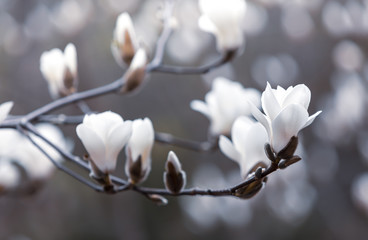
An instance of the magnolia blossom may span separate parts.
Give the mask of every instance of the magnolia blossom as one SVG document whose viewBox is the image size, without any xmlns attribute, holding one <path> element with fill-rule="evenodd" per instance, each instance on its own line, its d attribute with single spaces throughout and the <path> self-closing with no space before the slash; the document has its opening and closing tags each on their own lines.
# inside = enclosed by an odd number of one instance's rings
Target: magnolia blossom
<svg viewBox="0 0 368 240">
<path fill-rule="evenodd" d="M 215 35 L 217 39 L 217 49 L 220 51 L 228 51 L 235 50 L 241 46 L 244 42 L 243 37 L 243 24 L 245 15 L 246 7 L 246 2 L 243 0 L 199 0 L 199 5 L 202 15 L 199 19 L 198 23 L 200 28 L 204 31 L 209 32 Z"/>
<path fill-rule="evenodd" d="M 267 137 L 267 133 L 264 128 L 260 123 L 256 122 L 249 117 L 241 116 L 236 119 L 231 131 L 232 143 L 228 138 L 224 136 L 220 136 L 219 143 L 220 150 L 228 157 L 240 165 L 241 176 L 246 179 L 250 171 L 257 163 L 261 162 L 266 163 L 267 161 L 267 157 L 264 150 L 264 146 L 268 139 Z"/>
<path fill-rule="evenodd" d="M 273 90 L 268 82 L 265 90 L 262 94 L 261 103 L 262 101 L 262 107 L 265 114 L 261 113 L 259 109 L 254 106 L 252 108 L 252 112 L 255 118 L 266 128 L 271 146 L 276 153 L 282 150 L 288 143 L 293 136 L 297 136 L 298 132 L 311 124 L 314 120 L 322 111 L 319 111 L 311 116 L 310 117 L 307 110 L 311 99 L 311 93 L 308 87 L 303 84 L 300 84 L 294 87 L 290 86 L 287 90 L 279 86 Z"/>
<path fill-rule="evenodd" d="M 136 36 L 133 24 L 130 15 L 126 12 L 119 14 L 117 19 L 113 37 L 114 39 L 111 46 L 111 50 L 114 57 L 116 61 L 120 66 L 125 66 L 124 62 L 129 65 L 137 50 L 139 45 Z"/>
<path fill-rule="evenodd" d="M 134 183 L 138 183 L 144 181 L 147 177 L 151 169 L 151 152 L 154 141 L 154 131 L 152 123 L 148 117 L 144 119 L 137 119 L 133 121 L 132 128 L 132 134 L 126 147 L 126 154 L 127 158 L 125 168 L 126 173 L 130 180 Z"/>
<path fill-rule="evenodd" d="M 122 90 L 123 91 L 131 91 L 135 89 L 141 85 L 144 79 L 145 75 L 145 69 L 147 62 L 147 57 L 146 52 L 143 48 L 139 48 L 135 54 L 133 59 L 129 67 L 129 68 L 124 76 L 125 82 L 125 84 Z"/>
<path fill-rule="evenodd" d="M 251 111 L 249 103 L 250 102 L 257 106 L 260 106 L 260 93 L 258 90 L 250 88 L 244 88 L 240 83 L 231 81 L 225 78 L 219 77 L 214 80 L 211 91 L 206 94 L 205 98 L 205 102 L 198 100 L 191 101 L 191 108 L 205 115 L 210 121 L 210 132 L 214 135 L 218 135 L 222 134 L 226 135 L 230 133 L 232 125 L 236 118 L 242 115 L 251 115 Z"/>
<path fill-rule="evenodd" d="M 76 129 L 77 134 L 90 156 L 91 161 L 97 169 L 91 168 L 95 177 L 99 177 L 99 171 L 105 174 L 112 172 L 116 168 L 117 157 L 119 153 L 130 138 L 132 131 L 132 126 L 131 121 L 124 121 L 122 117 L 119 115 L 110 111 L 107 111 L 102 113 L 86 115 L 83 120 L 83 123 L 79 124 Z"/>
<path fill-rule="evenodd" d="M 33 181 L 42 181 L 47 179 L 51 176 L 55 169 L 54 164 L 35 146 L 24 136 L 14 129 L 0 129 L 0 156 L 13 161 L 23 168 L 29 179 Z M 70 142 L 66 141 L 60 129 L 50 124 L 38 124 L 36 127 L 38 132 L 61 149 L 69 152 L 71 148 Z M 30 133 L 30 137 L 54 160 L 60 163 L 63 159 L 61 155 L 52 147 L 38 137 Z"/>
<path fill-rule="evenodd" d="M 55 99 L 61 96 L 65 96 L 70 94 L 76 91 L 77 79 L 77 55 L 75 46 L 71 42 L 65 47 L 64 53 L 59 49 L 55 48 L 49 51 L 43 53 L 40 58 L 40 70 L 44 77 L 48 83 L 50 95 Z"/>
<path fill-rule="evenodd" d="M 170 151 L 168 155 L 165 168 L 166 172 L 164 174 L 164 182 L 166 189 L 173 193 L 177 193 L 179 192 L 185 187 L 186 183 L 186 174 L 182 169 L 181 164 L 178 158 L 174 152 Z"/>
<path fill-rule="evenodd" d="M 11 101 L 7 101 L 9 102 L 2 103 L 0 106 L 0 123 L 2 123 L 7 117 L 9 113 L 13 106 L 13 102 Z"/>
<path fill-rule="evenodd" d="M 19 181 L 20 181 L 21 175 L 19 171 L 15 165 L 10 161 L 7 159 L 1 158 L 0 161 L 0 193 L 14 188 L 18 185 Z"/>
</svg>

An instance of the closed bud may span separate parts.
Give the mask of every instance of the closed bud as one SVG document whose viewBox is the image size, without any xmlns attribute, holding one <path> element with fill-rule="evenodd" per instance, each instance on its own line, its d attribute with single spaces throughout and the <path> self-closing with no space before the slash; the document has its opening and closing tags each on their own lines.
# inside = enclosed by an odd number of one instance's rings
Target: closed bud
<svg viewBox="0 0 368 240">
<path fill-rule="evenodd" d="M 287 159 L 292 158 L 295 152 L 298 145 L 298 137 L 294 136 L 293 136 L 285 147 L 278 153 L 277 154 L 278 157 L 282 159 Z"/>
<path fill-rule="evenodd" d="M 146 196 L 157 205 L 160 206 L 164 206 L 168 204 L 168 200 L 162 196 L 157 194 L 150 194 Z"/>
<path fill-rule="evenodd" d="M 122 92 L 130 92 L 134 90 L 141 85 L 144 79 L 146 74 L 145 69 L 147 62 L 147 56 L 145 50 L 141 47 L 136 53 L 131 63 L 129 68 L 126 72 L 124 76 L 125 81 L 122 90 Z"/>
<path fill-rule="evenodd" d="M 260 174 L 263 168 L 267 166 L 263 162 L 259 162 L 249 171 L 248 178 L 252 177 L 254 175 L 258 175 L 254 177 L 258 180 L 256 180 L 250 184 L 240 188 L 235 191 L 235 196 L 243 199 L 247 199 L 251 198 L 257 194 L 260 191 L 267 180 L 267 177 L 263 178 L 260 178 Z"/>
<path fill-rule="evenodd" d="M 166 171 L 164 174 L 164 181 L 166 189 L 171 192 L 175 194 L 175 193 L 179 193 L 185 187 L 186 183 L 186 174 L 182 169 L 179 160 L 176 155 L 173 151 L 170 151 L 168 155 L 167 161 L 166 164 Z"/>
<path fill-rule="evenodd" d="M 288 159 L 284 159 L 279 162 L 278 166 L 280 169 L 284 169 L 289 166 L 301 160 L 301 157 L 300 157 L 296 155 Z"/>
<path fill-rule="evenodd" d="M 134 27 L 130 15 L 125 12 L 120 14 L 116 22 L 116 26 L 114 32 L 114 38 L 111 47 L 112 52 L 115 59 L 118 64 L 123 67 L 125 65 L 130 65 L 133 58 L 138 48 L 138 42 L 135 33 Z"/>
<path fill-rule="evenodd" d="M 270 144 L 268 143 L 266 143 L 264 147 L 264 148 L 266 155 L 268 158 L 269 159 L 273 162 L 277 161 L 276 160 L 275 156 L 273 152 Z"/>
</svg>

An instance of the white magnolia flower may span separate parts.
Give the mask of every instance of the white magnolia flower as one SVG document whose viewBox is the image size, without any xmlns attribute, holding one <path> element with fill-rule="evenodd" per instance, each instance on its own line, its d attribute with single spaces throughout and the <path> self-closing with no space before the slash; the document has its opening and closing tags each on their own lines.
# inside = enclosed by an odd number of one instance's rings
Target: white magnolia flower
<svg viewBox="0 0 368 240">
<path fill-rule="evenodd" d="M 205 98 L 205 102 L 198 100 L 191 101 L 191 108 L 205 115 L 210 121 L 210 132 L 214 135 L 218 135 L 222 134 L 226 135 L 230 133 L 232 125 L 236 118 L 243 115 L 251 115 L 250 101 L 256 106 L 260 106 L 260 93 L 258 90 L 251 88 L 245 88 L 238 82 L 231 81 L 225 78 L 219 77 L 214 80 L 211 91 L 206 94 Z"/>
<path fill-rule="evenodd" d="M 215 35 L 217 39 L 217 47 L 218 51 L 231 50 L 235 50 L 241 46 L 244 42 L 243 35 L 243 24 L 245 15 L 246 7 L 246 2 L 243 0 L 199 0 L 199 5 L 202 15 L 199 19 L 198 23 L 200 28 L 204 31 L 209 32 Z"/>
<path fill-rule="evenodd" d="M 75 46 L 71 42 L 65 47 L 64 53 L 59 49 L 55 48 L 49 51 L 42 53 L 40 60 L 40 70 L 42 74 L 48 83 L 50 95 L 55 99 L 61 96 L 65 96 L 70 94 L 76 91 L 77 77 L 77 55 Z"/>
<path fill-rule="evenodd" d="M 130 64 L 129 68 L 124 76 L 125 80 L 125 84 L 123 88 L 123 91 L 131 91 L 140 86 L 144 79 L 145 75 L 145 69 L 147 62 L 147 57 L 146 52 L 143 48 L 139 48 L 135 54 L 133 59 Z"/>
<path fill-rule="evenodd" d="M 110 111 L 107 111 L 102 113 L 86 115 L 83 120 L 83 123 L 79 124 L 76 129 L 77 134 L 90 156 L 91 160 L 101 173 L 110 173 L 115 169 L 118 155 L 121 150 L 128 141 L 132 132 L 132 126 L 131 121 L 124 121 L 122 117 L 119 115 Z M 99 173 L 93 172 L 93 173 L 97 178 Z"/>
<path fill-rule="evenodd" d="M 2 123 L 7 117 L 9 113 L 13 106 L 13 102 L 11 101 L 7 101 L 9 102 L 2 103 L 0 106 L 0 123 Z"/>
<path fill-rule="evenodd" d="M 265 90 L 262 94 L 261 103 L 262 101 L 262 107 L 265 114 L 261 113 L 259 109 L 252 105 L 252 112 L 254 116 L 266 129 L 268 133 L 270 143 L 274 151 L 277 153 L 285 147 L 293 136 L 297 136 L 298 132 L 311 124 L 314 120 L 322 111 L 319 111 L 311 116 L 310 117 L 307 110 L 311 99 L 311 93 L 308 87 L 303 84 L 300 84 L 294 87 L 290 86 L 287 90 L 279 86 L 273 90 L 268 82 Z"/>
<path fill-rule="evenodd" d="M 1 157 L 0 162 L 0 192 L 9 190 L 14 188 L 18 185 L 21 178 L 21 175 L 18 169 L 12 162 L 7 159 Z"/>
<path fill-rule="evenodd" d="M 178 158 L 174 152 L 170 151 L 167 158 L 165 169 L 166 170 L 164 174 L 164 182 L 166 189 L 173 193 L 177 193 L 181 191 L 185 188 L 186 182 L 186 174 L 182 169 L 181 164 Z"/>
<path fill-rule="evenodd" d="M 0 132 L 0 150 L 0 155 L 17 163 L 22 167 L 23 167 L 28 177 L 32 180 L 36 181 L 48 179 L 55 170 L 55 166 L 45 155 L 24 136 L 14 129 L 2 129 Z M 69 151 L 71 147 L 69 143 L 65 139 L 60 129 L 50 124 L 38 124 L 36 127 L 40 134 L 41 134 L 61 149 Z M 45 142 L 32 134 L 30 134 L 31 138 L 57 162 L 61 162 L 63 159 L 61 155 L 53 148 Z"/>
<path fill-rule="evenodd" d="M 127 158 L 125 168 L 126 173 L 130 180 L 134 183 L 138 183 L 144 181 L 147 177 L 151 169 L 151 152 L 154 142 L 154 131 L 152 123 L 148 117 L 144 119 L 137 119 L 133 121 L 132 128 L 132 134 L 126 147 L 126 154 Z"/>
<path fill-rule="evenodd" d="M 236 119 L 232 128 L 231 132 L 232 142 L 226 137 L 222 135 L 219 140 L 219 145 L 220 149 L 225 155 L 239 164 L 242 178 L 246 179 L 250 171 L 257 163 L 261 162 L 266 163 L 268 158 L 267 157 L 264 150 L 264 146 L 268 139 L 267 137 L 267 133 L 264 128 L 260 123 L 256 122 L 249 117 L 241 116 Z"/>
<path fill-rule="evenodd" d="M 129 65 L 137 50 L 139 45 L 137 39 L 135 31 L 130 15 L 126 12 L 119 14 L 117 19 L 113 37 L 114 39 L 111 48 L 112 53 L 116 61 L 120 66 L 125 66 L 124 62 Z"/>
</svg>

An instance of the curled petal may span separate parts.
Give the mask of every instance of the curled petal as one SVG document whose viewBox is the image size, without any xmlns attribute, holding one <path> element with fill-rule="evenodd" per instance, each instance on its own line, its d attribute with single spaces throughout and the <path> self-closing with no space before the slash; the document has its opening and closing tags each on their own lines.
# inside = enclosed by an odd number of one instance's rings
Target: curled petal
<svg viewBox="0 0 368 240">
<path fill-rule="evenodd" d="M 319 111 L 317 112 L 311 116 L 310 115 L 306 123 L 303 128 L 304 128 L 310 125 L 321 112 L 322 114 L 322 111 Z"/>
<path fill-rule="evenodd" d="M 284 148 L 290 140 L 292 136 L 297 136 L 298 132 L 303 128 L 306 123 L 308 119 L 308 113 L 306 109 L 298 104 L 291 104 L 283 109 L 280 113 L 275 119 L 272 123 L 273 135 L 272 140 L 272 144 L 274 151 L 278 152 Z"/>
<path fill-rule="evenodd" d="M 265 113 L 270 119 L 272 121 L 277 115 L 281 110 L 281 108 L 280 104 L 278 100 L 274 94 L 271 87 L 269 83 L 267 81 L 267 85 L 265 90 L 262 94 L 261 100 L 262 102 L 262 106 L 263 110 Z"/>
<path fill-rule="evenodd" d="M 257 108 L 254 104 L 250 103 L 251 111 L 255 119 L 261 123 L 265 128 L 267 132 L 270 139 L 271 139 L 272 135 L 271 126 L 270 120 Z"/>
</svg>

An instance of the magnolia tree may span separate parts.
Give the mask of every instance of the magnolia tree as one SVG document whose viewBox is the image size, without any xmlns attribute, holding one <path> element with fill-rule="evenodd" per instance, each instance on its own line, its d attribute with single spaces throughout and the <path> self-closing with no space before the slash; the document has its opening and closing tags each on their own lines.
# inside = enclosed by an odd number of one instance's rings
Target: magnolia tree
<svg viewBox="0 0 368 240">
<path fill-rule="evenodd" d="M 116 61 L 125 71 L 122 77 L 106 85 L 78 93 L 78 68 L 76 47 L 70 42 L 63 51 L 57 48 L 44 52 L 40 58 L 40 70 L 48 85 L 50 94 L 54 101 L 23 116 L 9 116 L 13 103 L 8 101 L 0 106 L 0 138 L 1 143 L 0 179 L 1 193 L 7 193 L 19 190 L 25 181 L 29 183 L 27 188 L 47 180 L 55 169 L 59 169 L 86 186 L 99 192 L 111 194 L 127 191 L 134 191 L 143 195 L 158 204 L 167 204 L 166 196 L 199 195 L 222 196 L 234 196 L 245 199 L 251 198 L 264 186 L 268 175 L 277 170 L 286 168 L 302 159 L 294 153 L 298 146 L 298 135 L 301 130 L 310 125 L 321 112 L 310 115 L 307 110 L 311 99 L 311 93 L 308 87 L 302 84 L 285 89 L 279 86 L 275 87 L 265 82 L 265 89 L 262 93 L 255 89 L 243 87 L 240 83 L 221 77 L 214 79 L 211 90 L 205 95 L 204 100 L 193 100 L 190 105 L 192 109 L 206 116 L 209 120 L 208 141 L 201 143 L 178 138 L 170 134 L 155 132 L 153 123 L 148 116 L 143 119 L 127 120 L 107 108 L 105 112 L 95 112 L 84 100 L 103 96 L 109 94 L 126 94 L 140 89 L 148 79 L 147 74 L 157 72 L 161 73 L 189 75 L 206 73 L 230 61 L 240 53 L 244 43 L 243 23 L 247 3 L 243 0 L 199 0 L 199 8 L 202 14 L 198 21 L 199 28 L 215 36 L 219 55 L 216 61 L 200 66 L 186 67 L 167 65 L 163 61 L 166 44 L 175 26 L 172 14 L 174 3 L 169 1 L 165 3 L 162 16 L 162 32 L 157 42 L 154 55 L 150 57 L 135 32 L 134 24 L 128 12 L 122 13 L 117 19 L 111 46 L 112 53 Z M 170 150 L 163 171 L 163 188 L 143 187 L 144 183 L 151 170 L 151 151 L 157 142 L 202 152 L 220 150 L 224 156 L 234 161 L 239 165 L 242 181 L 236 185 L 225 189 L 212 189 L 186 188 L 185 160 Z M 83 156 L 77 156 L 73 154 L 71 145 L 56 125 L 73 124 L 76 132 L 87 153 Z M 78 116 L 52 115 L 53 111 L 72 104 L 77 104 L 83 114 Z M 125 154 L 125 169 L 126 179 L 114 175 L 119 154 L 124 148 Z M 66 160 L 89 173 L 89 177 L 67 167 Z"/>
</svg>

